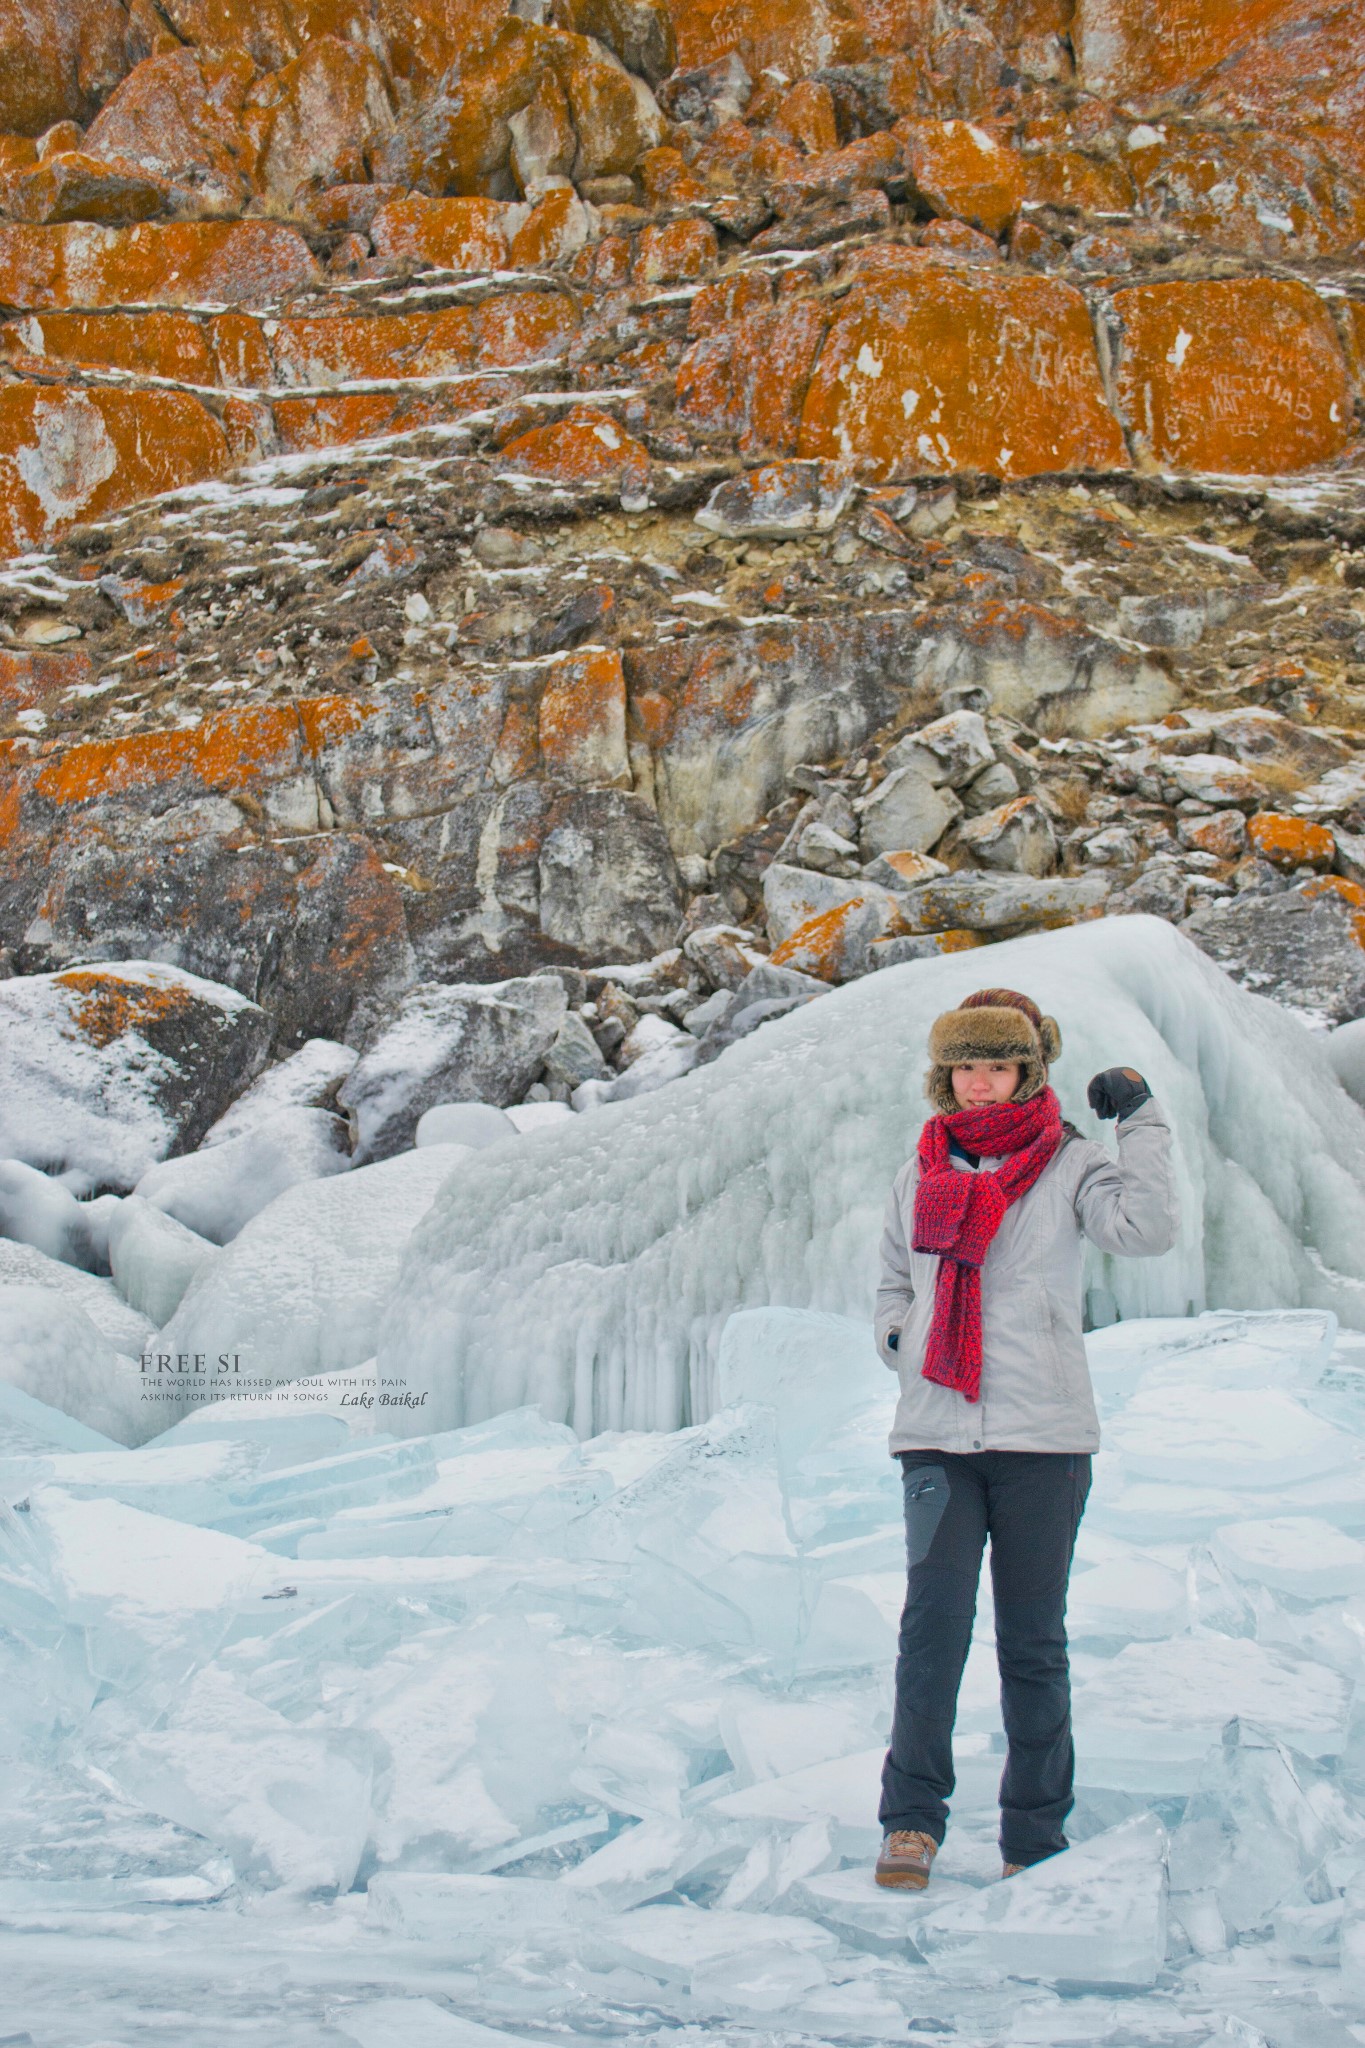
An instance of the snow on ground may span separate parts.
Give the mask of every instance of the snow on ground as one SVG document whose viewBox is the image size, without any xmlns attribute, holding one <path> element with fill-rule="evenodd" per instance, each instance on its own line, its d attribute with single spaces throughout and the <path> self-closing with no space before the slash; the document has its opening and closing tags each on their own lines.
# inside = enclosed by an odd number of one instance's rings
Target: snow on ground
<svg viewBox="0 0 1365 2048">
<path fill-rule="evenodd" d="M 1177 1248 L 1160 1259 L 1089 1258 L 1091 1321 L 1223 1307 L 1325 1307 L 1350 1326 L 1365 1326 L 1365 1115 L 1339 1083 L 1322 1038 L 1275 1004 L 1242 991 L 1167 922 L 1124 916 L 886 970 L 841 988 L 733 1046 L 716 1062 L 632 1102 L 607 1106 L 538 1135 L 535 1146 L 495 1147 L 448 1181 L 413 1234 L 379 1350 L 380 1368 L 430 1396 L 413 1427 L 452 1426 L 531 1401 L 586 1435 L 605 1428 L 670 1428 L 711 1412 L 719 1332 L 732 1309 L 776 1303 L 863 1315 L 875 1289 L 875 1255 L 886 1194 L 925 1117 L 924 1048 L 931 1019 L 985 981 L 1026 990 L 1060 1021 L 1064 1049 L 1053 1076 L 1066 1115 L 1113 1146 L 1086 1106 L 1085 1085 L 1097 1069 L 1131 1063 L 1145 1074 L 1174 1127 L 1183 1228 Z M 210 1351 L 225 1349 L 232 1324 L 181 1315 L 179 1335 Z"/>
<path fill-rule="evenodd" d="M 1002 1885 L 993 1806 L 1002 1752 L 986 1582 L 959 1713 L 954 1821 L 927 1894 L 880 1894 L 870 1878 L 903 1565 L 898 1473 L 884 1446 L 895 1390 L 861 1320 L 771 1308 L 730 1319 L 715 1364 L 716 1413 L 682 1433 L 575 1435 L 530 1407 L 439 1435 L 392 1437 L 373 1367 L 192 1415 L 145 1447 L 127 1451 L 13 1389 L 0 1388 L 0 2035 L 60 2048 L 269 2041 L 272 2048 L 491 2048 L 589 2038 L 645 2044 L 957 2043 L 967 2048 L 1106 2042 L 1117 2048 L 1347 2048 L 1365 2038 L 1365 1718 L 1358 1703 L 1365 1629 L 1365 1341 L 1320 1311 L 1126 1320 L 1088 1340 L 1106 1438 L 1081 1536 L 1070 1607 L 1079 1767 L 1071 1853 Z"/>
</svg>

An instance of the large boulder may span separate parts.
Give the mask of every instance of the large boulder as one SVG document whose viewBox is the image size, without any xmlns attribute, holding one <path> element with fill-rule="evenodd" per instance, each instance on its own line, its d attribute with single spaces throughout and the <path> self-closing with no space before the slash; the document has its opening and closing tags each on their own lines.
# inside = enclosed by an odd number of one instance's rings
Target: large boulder
<svg viewBox="0 0 1365 2048">
<path fill-rule="evenodd" d="M 262 114 L 256 183 L 267 205 L 277 211 L 292 211 L 304 195 L 335 184 L 363 183 L 394 127 L 392 98 L 386 74 L 372 51 L 331 34 L 309 39 L 298 58 L 252 88 L 248 104 Z"/>
<path fill-rule="evenodd" d="M 232 1139 L 151 1166 L 138 1182 L 133 1193 L 211 1243 L 224 1244 L 276 1196 L 298 1182 L 344 1171 L 351 1163 L 345 1121 L 323 1109 L 296 1107 L 280 1109 L 271 1118 Z"/>
<path fill-rule="evenodd" d="M 1330 890 L 1311 897 L 1300 890 L 1219 900 L 1194 912 L 1180 928 L 1244 987 L 1300 1011 L 1314 1024 L 1338 1025 L 1365 1016 L 1365 915 Z"/>
<path fill-rule="evenodd" d="M 78 1304 L 54 1290 L 21 1284 L 0 1284 L 0 1381 L 69 1416 L 116 1442 L 134 1444 L 153 1434 L 165 1419 L 142 1402 L 143 1379 L 136 1359 L 118 1352 Z"/>
<path fill-rule="evenodd" d="M 1088 307 L 1076 287 L 1041 277 L 932 268 L 855 284 L 839 308 L 811 378 L 802 413 L 798 452 L 803 456 L 839 457 L 855 450 L 882 476 L 973 469 L 1007 479 L 1066 469 L 1113 470 L 1129 467 L 1121 429 L 1107 406 Z"/>
<path fill-rule="evenodd" d="M 318 282 L 320 273 L 308 245 L 296 229 L 277 222 L 252 219 L 144 223 L 124 229 L 77 222 L 42 227 L 0 222 L 0 302 L 36 310 L 132 305 L 196 305 L 206 303 L 266 306 Z"/>
<path fill-rule="evenodd" d="M 1314 466 L 1341 453 L 1354 428 L 1346 360 L 1327 306 L 1310 286 L 1295 279 L 1244 278 L 1195 283 L 1176 282 L 1137 286 L 1113 295 L 1122 334 L 1117 386 L 1119 402 L 1137 447 L 1153 462 L 1187 469 L 1268 474 Z"/>
<path fill-rule="evenodd" d="M 339 1093 L 339 1104 L 351 1114 L 357 1134 L 357 1161 L 384 1159 L 412 1146 L 421 1115 L 438 1104 L 465 1101 L 505 1106 L 519 1101 L 539 1073 L 557 1037 L 568 1005 L 561 979 L 546 974 L 492 984 L 417 984 L 406 993 L 395 1015 L 372 1039 Z"/>
<path fill-rule="evenodd" d="M 897 851 L 928 852 L 961 813 L 961 806 L 951 789 L 937 787 L 914 765 L 896 767 L 860 805 L 859 843 L 865 861 Z"/>
<path fill-rule="evenodd" d="M 119 0 L 0 0 L 0 132 L 36 137 L 61 120 L 87 121 L 127 68 L 128 17 Z"/>
<path fill-rule="evenodd" d="M 86 1187 L 131 1188 L 154 1161 L 191 1149 L 258 1070 L 269 1042 L 269 1022 L 262 1008 L 236 992 L 159 963 L 104 963 L 0 982 L 0 1156 L 20 1159 Z"/>
<path fill-rule="evenodd" d="M 115 1352 L 131 1358 L 141 1356 L 154 1332 L 157 1318 L 145 1314 L 131 1296 L 125 1297 L 115 1282 L 50 1256 L 31 1244 L 0 1234 L 0 1287 L 44 1288 L 79 1308 Z M 101 1199 L 114 1210 L 123 1211 L 129 1199 L 110 1196 Z M 95 1203 L 81 1205 L 93 1209 Z"/>
<path fill-rule="evenodd" d="M 252 193 L 251 152 L 239 121 L 253 69 L 241 61 L 207 62 L 192 49 L 180 48 L 147 57 L 131 71 L 107 101 L 85 137 L 85 147 L 91 155 L 132 165 L 167 183 L 185 209 L 200 213 L 230 215 L 239 212 Z"/>
<path fill-rule="evenodd" d="M 33 384 L 11 383 L 0 390 L 0 554 L 20 554 L 63 532 L 76 521 L 95 519 L 133 501 L 217 475 L 229 466 L 232 457 L 222 426 L 195 397 L 178 391 L 49 389 Z"/>
</svg>

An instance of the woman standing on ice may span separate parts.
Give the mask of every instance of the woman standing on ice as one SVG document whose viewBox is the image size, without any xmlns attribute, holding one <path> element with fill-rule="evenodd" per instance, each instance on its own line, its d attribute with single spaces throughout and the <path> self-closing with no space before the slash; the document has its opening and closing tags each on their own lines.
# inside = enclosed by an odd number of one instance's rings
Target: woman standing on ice
<svg viewBox="0 0 1365 2048">
<path fill-rule="evenodd" d="M 1100 1118 L 1118 1116 L 1118 1160 L 1063 1121 L 1047 1072 L 1060 1051 L 1059 1028 L 1024 994 L 986 988 L 933 1023 L 926 1093 L 934 1107 L 914 1157 L 897 1176 L 886 1211 L 876 1315 L 877 1346 L 902 1387 L 889 1444 L 903 1466 L 908 1583 L 900 1630 L 893 1731 L 882 1779 L 879 1885 L 923 1888 L 945 1832 L 953 1774 L 952 1733 L 988 1534 L 1007 1759 L 999 1790 L 1004 1876 L 1067 1848 L 1062 1826 L 1073 1804 L 1074 1756 L 1064 1615 L 1069 1570 L 1100 1435 L 1082 1336 L 1081 1236 L 1106 1252 L 1144 1256 L 1168 1251 L 1178 1232 L 1169 1125 L 1134 1069 L 1113 1067 L 1091 1080 L 1087 1097 Z"/>
</svg>

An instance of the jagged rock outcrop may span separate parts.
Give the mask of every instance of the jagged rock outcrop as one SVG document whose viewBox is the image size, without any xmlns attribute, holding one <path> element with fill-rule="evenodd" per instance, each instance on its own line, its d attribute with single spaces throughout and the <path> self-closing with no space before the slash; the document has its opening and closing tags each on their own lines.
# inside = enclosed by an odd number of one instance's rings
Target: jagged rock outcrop
<svg viewBox="0 0 1365 2048">
<path fill-rule="evenodd" d="M 1359 419 L 1365 388 L 1365 151 L 1357 123 L 1365 44 L 1331 0 L 1270 0 L 1248 11 L 1192 0 L 1174 17 L 1122 0 L 964 8 L 789 0 L 757 10 L 685 0 L 483 0 L 473 8 L 352 0 L 343 8 L 0 0 L 0 555 L 0 853 L 0 958 L 26 976 L 97 958 L 152 957 L 227 984 L 266 1008 L 277 1053 L 315 1036 L 366 1043 L 407 989 L 635 964 L 674 953 L 702 917 L 824 980 L 1068 916 L 1147 907 L 1257 947 L 1273 891 L 1359 887 L 1359 740 L 1365 685 L 1365 515 Z M 649 997 L 672 1032 L 711 994 L 686 948 Z M 764 909 L 774 868 L 804 875 L 810 915 L 777 933 Z M 979 719 L 982 754 L 941 773 L 926 726 Z M 570 1029 L 554 1084 L 614 1088 Z M 1310 917 L 1355 944 L 1347 900 Z M 1313 825 L 1332 843 L 1299 859 L 1293 832 Z"/>
</svg>

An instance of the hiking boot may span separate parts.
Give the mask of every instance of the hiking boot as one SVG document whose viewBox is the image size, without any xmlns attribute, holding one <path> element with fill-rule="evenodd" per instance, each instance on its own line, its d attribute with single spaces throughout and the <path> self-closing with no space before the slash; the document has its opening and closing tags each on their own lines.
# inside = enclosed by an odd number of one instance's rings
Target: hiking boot
<svg viewBox="0 0 1365 2048">
<path fill-rule="evenodd" d="M 1020 1864 L 1005 1862 L 1002 1868 L 1002 1879 L 1007 1879 L 1023 1871 L 1027 1867 Z"/>
<path fill-rule="evenodd" d="M 930 1870 L 938 1845 L 930 1835 L 921 1831 L 891 1831 L 885 1836 L 875 1869 L 875 1880 L 878 1885 L 891 1888 L 924 1889 L 929 1882 Z"/>
</svg>

